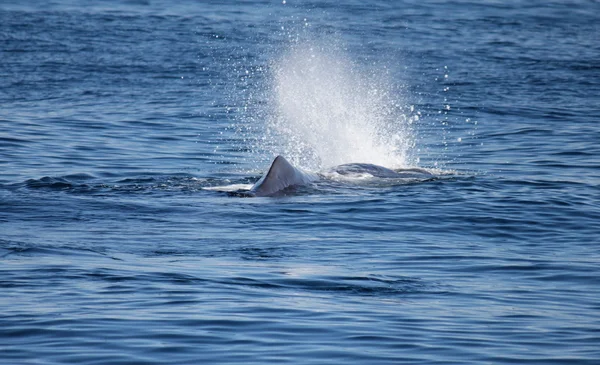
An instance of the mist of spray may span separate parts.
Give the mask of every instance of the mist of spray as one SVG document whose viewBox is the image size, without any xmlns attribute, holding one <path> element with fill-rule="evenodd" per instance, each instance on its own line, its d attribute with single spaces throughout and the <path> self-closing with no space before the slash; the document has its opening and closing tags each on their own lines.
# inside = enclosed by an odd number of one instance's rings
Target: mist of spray
<svg viewBox="0 0 600 365">
<path fill-rule="evenodd" d="M 266 120 L 266 137 L 273 154 L 282 154 L 296 165 L 311 170 L 317 170 L 340 164 L 356 162 L 376 164 L 392 168 L 410 165 L 410 151 L 414 144 L 411 125 L 418 117 L 410 106 L 403 104 L 399 90 L 387 79 L 388 73 L 386 68 L 378 68 L 372 71 L 351 61 L 341 47 L 315 41 L 301 41 L 293 44 L 278 58 L 272 63 L 269 77 L 268 98 L 269 109 Z"/>
</svg>

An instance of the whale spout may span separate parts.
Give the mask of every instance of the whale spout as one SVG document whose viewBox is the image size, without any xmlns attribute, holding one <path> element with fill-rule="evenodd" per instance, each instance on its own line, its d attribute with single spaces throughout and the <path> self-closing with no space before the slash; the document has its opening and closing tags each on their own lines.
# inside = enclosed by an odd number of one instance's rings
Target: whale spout
<svg viewBox="0 0 600 365">
<path fill-rule="evenodd" d="M 251 188 L 250 193 L 257 197 L 270 196 L 274 195 L 289 187 L 306 185 L 318 179 L 317 175 L 306 172 L 294 167 L 283 157 L 279 155 L 274 159 L 268 172 Z"/>
</svg>

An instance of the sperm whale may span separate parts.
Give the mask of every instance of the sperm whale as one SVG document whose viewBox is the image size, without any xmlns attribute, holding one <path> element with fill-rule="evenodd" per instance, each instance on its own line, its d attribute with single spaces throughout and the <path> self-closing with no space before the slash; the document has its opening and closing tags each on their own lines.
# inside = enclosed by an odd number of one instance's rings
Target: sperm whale
<svg viewBox="0 0 600 365">
<path fill-rule="evenodd" d="M 352 163 L 340 165 L 332 168 L 321 174 L 313 173 L 305 171 L 293 166 L 283 156 L 279 155 L 274 159 L 267 173 L 260 178 L 252 187 L 249 192 L 251 196 L 261 197 L 277 195 L 287 188 L 304 186 L 321 179 L 332 174 L 336 174 L 342 176 L 354 176 L 367 174 L 369 176 L 379 178 L 410 178 L 427 179 L 432 178 L 435 176 L 426 170 L 418 168 L 410 168 L 397 170 L 393 170 L 385 167 L 372 164 L 362 163 Z"/>
</svg>

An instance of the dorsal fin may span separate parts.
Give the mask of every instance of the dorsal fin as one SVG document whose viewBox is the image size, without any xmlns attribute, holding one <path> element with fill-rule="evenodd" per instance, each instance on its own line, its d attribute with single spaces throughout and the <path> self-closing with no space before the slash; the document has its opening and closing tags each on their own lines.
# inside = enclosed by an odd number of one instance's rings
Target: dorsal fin
<svg viewBox="0 0 600 365">
<path fill-rule="evenodd" d="M 274 160 L 268 172 L 251 188 L 250 192 L 257 196 L 270 196 L 290 186 L 305 185 L 317 179 L 316 175 L 306 173 L 294 167 L 283 157 L 279 155 Z"/>
</svg>

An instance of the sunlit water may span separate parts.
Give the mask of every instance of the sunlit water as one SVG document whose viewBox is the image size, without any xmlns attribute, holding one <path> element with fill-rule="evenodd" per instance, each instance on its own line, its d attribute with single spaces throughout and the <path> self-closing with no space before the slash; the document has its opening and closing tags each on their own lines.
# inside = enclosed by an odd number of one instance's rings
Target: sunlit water
<svg viewBox="0 0 600 365">
<path fill-rule="evenodd" d="M 600 358 L 600 129 L 598 125 L 600 85 L 600 5 L 596 2 L 391 2 L 230 2 L 58 1 L 3 1 L 0 13 L 0 364 L 165 364 L 234 363 L 351 364 L 597 364 Z M 343 163 L 372 163 L 392 168 L 420 167 L 434 174 L 432 179 L 379 179 L 366 175 L 347 177 L 333 175 L 277 198 L 242 198 L 230 192 L 252 186 L 278 153 L 306 170 L 322 172 Z"/>
</svg>

